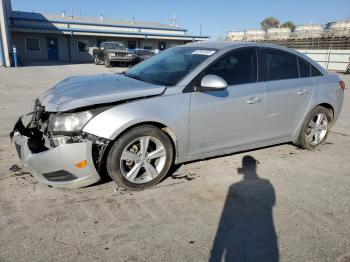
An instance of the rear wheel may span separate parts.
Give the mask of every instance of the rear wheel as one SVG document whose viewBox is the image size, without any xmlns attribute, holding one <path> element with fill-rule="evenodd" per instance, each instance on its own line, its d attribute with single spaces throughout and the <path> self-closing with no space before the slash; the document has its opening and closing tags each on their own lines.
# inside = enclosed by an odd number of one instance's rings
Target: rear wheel
<svg viewBox="0 0 350 262">
<path fill-rule="evenodd" d="M 113 145 L 107 157 L 107 170 L 112 179 L 119 185 L 130 190 L 141 190 L 152 186 L 160 182 L 167 174 L 171 166 L 173 159 L 173 149 L 172 144 L 168 136 L 162 131 L 156 127 L 147 125 L 134 128 L 128 131 L 117 140 Z"/>
<path fill-rule="evenodd" d="M 321 106 L 317 106 L 312 110 L 306 118 L 301 130 L 298 141 L 299 146 L 305 149 L 313 149 L 324 142 L 327 137 L 331 127 L 333 118 L 331 110 Z"/>
</svg>

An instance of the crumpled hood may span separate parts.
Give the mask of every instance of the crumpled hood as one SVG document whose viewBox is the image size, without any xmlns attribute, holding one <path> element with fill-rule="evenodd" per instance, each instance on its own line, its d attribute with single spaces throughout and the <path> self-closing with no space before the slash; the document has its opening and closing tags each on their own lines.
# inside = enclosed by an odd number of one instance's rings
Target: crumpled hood
<svg viewBox="0 0 350 262">
<path fill-rule="evenodd" d="M 158 95 L 162 94 L 166 87 L 152 84 L 133 79 L 121 74 L 110 74 L 106 75 L 84 76 L 70 77 L 60 82 L 55 86 L 40 96 L 39 100 L 42 106 L 44 106 L 46 111 L 53 112 L 61 112 L 83 107 L 100 104 L 116 102 L 129 99 Z"/>
</svg>

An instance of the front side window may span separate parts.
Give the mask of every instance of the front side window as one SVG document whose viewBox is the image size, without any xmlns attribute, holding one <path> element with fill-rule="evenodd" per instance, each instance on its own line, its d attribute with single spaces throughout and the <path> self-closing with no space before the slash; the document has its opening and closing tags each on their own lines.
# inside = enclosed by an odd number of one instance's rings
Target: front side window
<svg viewBox="0 0 350 262">
<path fill-rule="evenodd" d="M 294 55 L 280 50 L 272 49 L 264 49 L 265 59 L 267 68 L 266 68 L 268 80 L 277 80 L 290 79 L 299 78 L 298 66 L 297 61 L 297 57 Z"/>
<path fill-rule="evenodd" d="M 25 41 L 26 50 L 29 51 L 40 51 L 40 40 L 35 38 L 26 38 Z"/>
<path fill-rule="evenodd" d="M 89 41 L 87 40 L 78 40 L 78 51 L 81 52 L 88 52 L 89 50 Z"/>
<path fill-rule="evenodd" d="M 183 78 L 192 71 L 205 60 L 217 51 L 213 49 L 190 47 L 176 47 L 174 48 L 168 49 L 156 55 L 133 67 L 126 72 L 125 75 L 139 80 L 156 84 L 172 86 L 175 85 Z"/>
<path fill-rule="evenodd" d="M 257 82 L 257 65 L 256 50 L 253 48 L 246 48 L 234 51 L 226 56 L 222 59 L 217 62 L 207 70 L 206 69 L 205 75 L 211 74 L 216 75 L 221 77 L 230 85 L 245 84 L 250 83 Z"/>
</svg>

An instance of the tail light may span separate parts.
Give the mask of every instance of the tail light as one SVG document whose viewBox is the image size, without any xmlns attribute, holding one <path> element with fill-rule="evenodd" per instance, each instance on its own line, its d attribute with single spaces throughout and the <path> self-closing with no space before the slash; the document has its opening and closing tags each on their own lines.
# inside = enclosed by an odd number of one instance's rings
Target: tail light
<svg viewBox="0 0 350 262">
<path fill-rule="evenodd" d="M 344 91 L 346 87 L 345 84 L 345 82 L 341 80 L 339 83 L 341 89 Z"/>
</svg>

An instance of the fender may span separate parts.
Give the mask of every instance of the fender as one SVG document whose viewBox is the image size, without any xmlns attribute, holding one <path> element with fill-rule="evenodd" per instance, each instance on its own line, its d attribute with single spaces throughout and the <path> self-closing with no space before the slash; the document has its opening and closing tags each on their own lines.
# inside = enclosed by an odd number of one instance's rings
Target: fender
<svg viewBox="0 0 350 262">
<path fill-rule="evenodd" d="M 320 78 L 316 77 L 313 78 L 313 86 L 314 84 L 313 93 L 309 105 L 305 113 L 294 132 L 293 131 L 292 139 L 294 142 L 298 139 L 301 128 L 306 118 L 311 111 L 317 106 L 323 104 L 327 104 L 331 106 L 333 110 L 333 124 L 335 123 L 339 115 L 341 106 L 341 104 L 339 109 L 337 105 L 339 106 L 339 102 L 338 102 L 340 94 L 340 89 L 336 80 L 333 75 L 327 75 Z M 329 89 L 332 89 L 332 92 L 329 93 Z M 328 81 L 324 81 L 326 77 Z M 328 90 L 323 90 L 327 88 Z M 333 84 L 333 86 L 329 86 Z"/>
<path fill-rule="evenodd" d="M 99 114 L 89 121 L 83 129 L 84 132 L 100 137 L 111 140 L 115 140 L 121 134 L 130 127 L 140 124 L 150 122 L 156 122 L 170 129 L 172 134 L 177 138 L 176 148 L 177 162 L 182 162 L 187 156 L 188 132 L 190 93 L 181 93 L 179 94 L 158 96 L 140 100 L 136 100 L 128 103 L 117 105 Z"/>
</svg>

